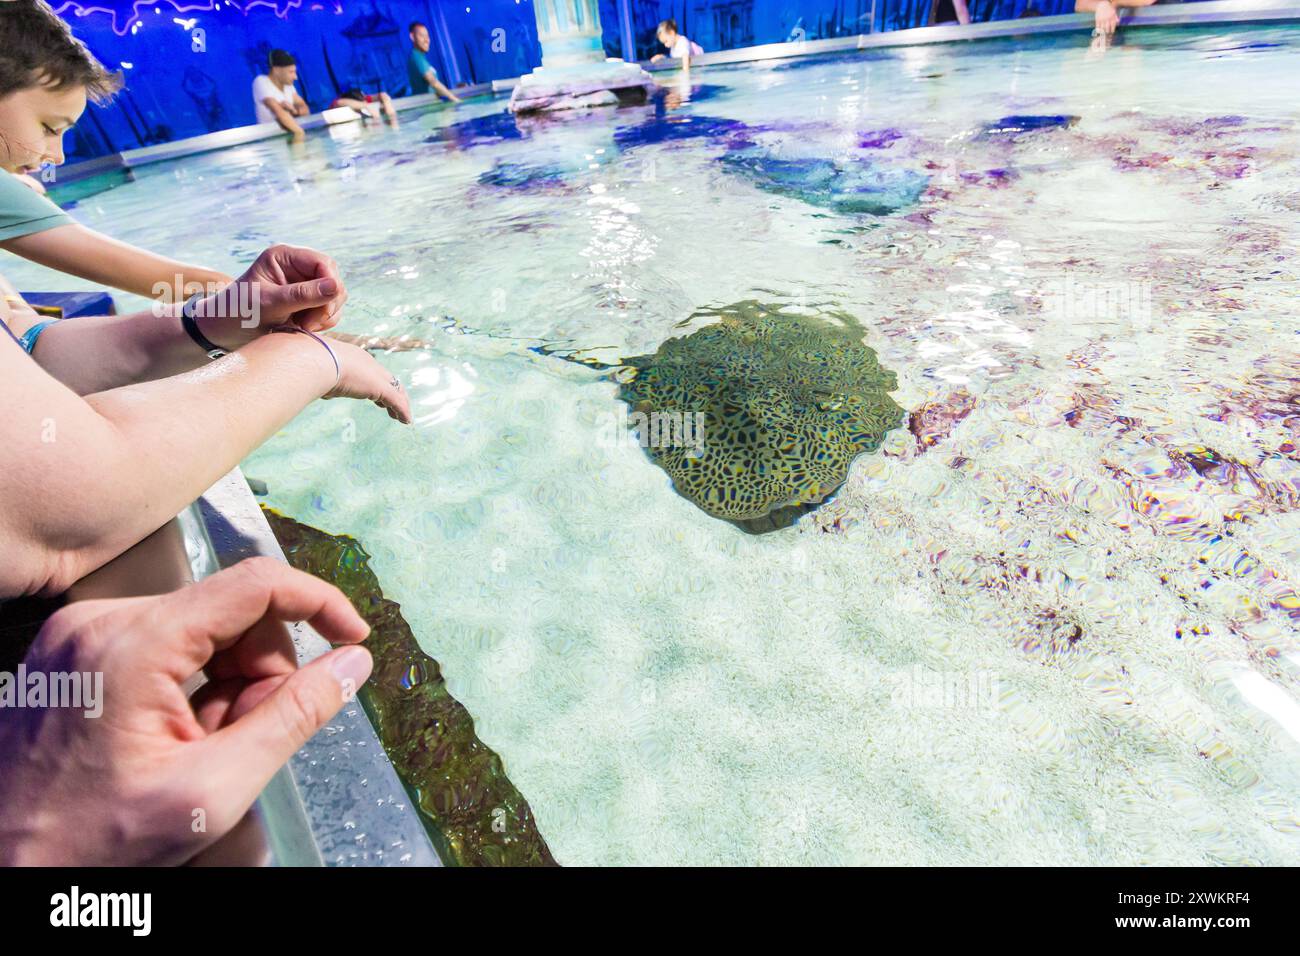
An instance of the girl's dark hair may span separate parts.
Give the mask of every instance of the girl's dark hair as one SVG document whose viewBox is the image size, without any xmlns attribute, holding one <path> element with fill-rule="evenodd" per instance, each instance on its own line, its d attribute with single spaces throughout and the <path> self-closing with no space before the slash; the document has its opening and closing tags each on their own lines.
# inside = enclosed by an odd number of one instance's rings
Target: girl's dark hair
<svg viewBox="0 0 1300 956">
<path fill-rule="evenodd" d="M 669 18 L 660 22 L 657 28 L 657 33 L 668 31 L 674 33 L 678 32 L 675 19 Z"/>
<path fill-rule="evenodd" d="M 0 3 L 0 98 L 33 86 L 47 86 L 57 91 L 76 86 L 85 87 L 89 99 L 100 104 L 111 98 L 122 86 L 122 76 L 105 69 L 81 41 L 74 37 L 69 26 L 42 0 L 7 0 Z"/>
</svg>

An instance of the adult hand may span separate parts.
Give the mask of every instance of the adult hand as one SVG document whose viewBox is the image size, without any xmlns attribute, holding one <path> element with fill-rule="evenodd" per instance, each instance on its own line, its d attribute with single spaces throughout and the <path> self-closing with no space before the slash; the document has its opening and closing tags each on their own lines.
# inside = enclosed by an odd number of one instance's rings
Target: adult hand
<svg viewBox="0 0 1300 956">
<path fill-rule="evenodd" d="M 235 348 L 278 326 L 292 323 L 307 331 L 320 332 L 335 326 L 348 295 L 336 264 L 331 257 L 315 250 L 285 245 L 275 245 L 265 250 L 238 280 L 196 304 L 195 315 L 205 336 L 222 347 Z"/>
<path fill-rule="evenodd" d="M 1118 26 L 1118 13 L 1114 5 L 1108 0 L 1101 0 L 1095 11 L 1095 28 L 1101 36 L 1111 36 Z"/>
<path fill-rule="evenodd" d="M 83 708 L 8 709 L 0 723 L 0 864 L 161 865 L 184 863 L 223 837 L 242 819 L 274 773 L 336 713 L 370 674 L 373 660 L 363 647 L 340 647 L 299 669 L 285 621 L 305 620 L 334 644 L 356 645 L 370 629 L 337 588 L 270 558 L 253 558 L 182 590 L 156 597 L 87 601 L 69 605 L 49 619 L 24 661 L 28 671 L 102 674 L 102 716 L 89 717 Z M 209 680 L 189 699 L 183 685 L 202 670 Z"/>
<path fill-rule="evenodd" d="M 386 410 L 391 417 L 405 424 L 410 424 L 411 418 L 409 399 L 397 378 L 363 349 L 355 345 L 331 339 L 330 347 L 339 361 L 340 373 L 338 384 L 323 397 L 328 398 L 345 397 L 372 401 Z"/>
</svg>

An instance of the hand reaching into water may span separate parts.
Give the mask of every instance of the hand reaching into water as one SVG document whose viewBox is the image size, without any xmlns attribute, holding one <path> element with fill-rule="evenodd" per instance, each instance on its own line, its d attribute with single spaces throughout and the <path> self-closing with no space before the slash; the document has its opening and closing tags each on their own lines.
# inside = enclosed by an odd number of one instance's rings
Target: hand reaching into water
<svg viewBox="0 0 1300 956">
<path fill-rule="evenodd" d="M 336 713 L 370 674 L 373 660 L 363 647 L 339 647 L 299 669 L 286 621 L 305 620 L 334 644 L 356 645 L 370 630 L 338 589 L 271 558 L 253 558 L 177 592 L 154 597 L 86 601 L 69 605 L 47 621 L 26 658 L 27 672 L 101 673 L 100 717 L 87 716 L 84 709 L 53 707 L 9 710 L 0 724 L 0 864 L 169 865 L 184 863 L 217 842 L 239 823 L 274 773 Z M 185 684 L 202 670 L 209 681 L 189 698 Z"/>
<path fill-rule="evenodd" d="M 1118 11 L 1110 0 L 1101 0 L 1095 10 L 1095 27 L 1098 35 L 1108 37 L 1113 35 L 1118 25 Z"/>
<path fill-rule="evenodd" d="M 325 398 L 345 397 L 372 401 L 388 412 L 391 417 L 405 424 L 409 424 L 411 419 L 409 399 L 399 380 L 362 348 L 341 341 L 331 340 L 330 347 L 339 361 L 340 373 L 338 384 L 326 394 Z"/>
</svg>

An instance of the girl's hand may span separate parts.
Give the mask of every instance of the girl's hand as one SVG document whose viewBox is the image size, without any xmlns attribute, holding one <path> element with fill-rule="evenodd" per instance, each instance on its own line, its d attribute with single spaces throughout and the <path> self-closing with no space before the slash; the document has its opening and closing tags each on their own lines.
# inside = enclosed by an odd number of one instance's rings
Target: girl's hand
<svg viewBox="0 0 1300 956">
<path fill-rule="evenodd" d="M 405 424 L 411 423 L 410 402 L 399 380 L 379 363 L 367 352 L 357 346 L 334 340 L 329 345 L 339 361 L 340 377 L 337 385 L 325 394 L 325 398 L 345 397 L 372 401 L 388 412 L 391 417 Z"/>
</svg>

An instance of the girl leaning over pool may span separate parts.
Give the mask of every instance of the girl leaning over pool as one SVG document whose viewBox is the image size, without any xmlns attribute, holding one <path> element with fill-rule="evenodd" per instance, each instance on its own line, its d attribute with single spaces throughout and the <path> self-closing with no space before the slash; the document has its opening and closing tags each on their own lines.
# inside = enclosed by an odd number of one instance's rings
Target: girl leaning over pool
<svg viewBox="0 0 1300 956">
<path fill-rule="evenodd" d="M 9 550 L 0 568 L 0 600 L 23 594 L 56 594 L 155 531 L 317 397 L 347 397 L 373 400 L 399 421 L 410 422 L 409 403 L 398 381 L 361 348 L 317 335 L 335 324 L 347 293 L 331 258 L 308 249 L 278 245 L 266 250 L 238 280 L 216 292 L 132 315 L 78 318 L 46 323 L 0 278 L 0 440 L 5 450 L 0 476 L 0 533 Z M 82 115 L 88 99 L 110 97 L 119 85 L 43 2 L 12 0 L 0 4 L 0 246 L 28 255 L 12 243 L 43 232 L 48 243 L 67 227 L 80 231 L 55 205 L 17 181 L 15 174 L 62 160 L 61 136 Z M 147 255 L 84 229 L 73 241 L 90 242 L 74 255 L 78 274 L 94 279 L 114 252 Z M 155 256 L 150 271 L 159 266 L 190 278 L 195 270 Z"/>
</svg>

